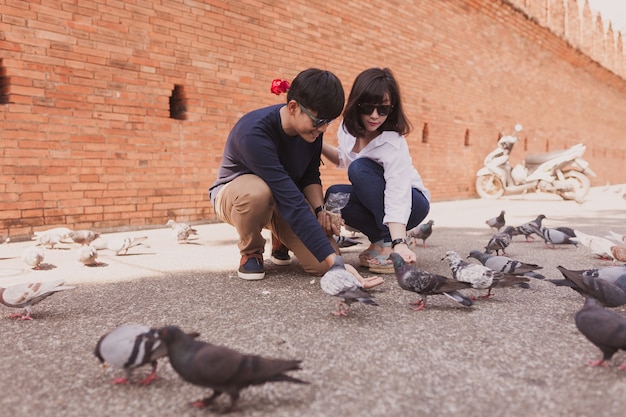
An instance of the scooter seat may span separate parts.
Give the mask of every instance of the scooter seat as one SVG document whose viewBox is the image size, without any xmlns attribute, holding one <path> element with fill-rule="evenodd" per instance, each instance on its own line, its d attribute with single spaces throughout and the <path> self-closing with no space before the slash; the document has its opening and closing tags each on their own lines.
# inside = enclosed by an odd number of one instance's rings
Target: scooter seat
<svg viewBox="0 0 626 417">
<path fill-rule="evenodd" d="M 549 160 L 557 157 L 569 151 L 567 150 L 562 150 L 560 151 L 555 151 L 539 154 L 533 154 L 525 156 L 525 161 L 526 165 L 538 165 L 543 163 Z"/>
</svg>

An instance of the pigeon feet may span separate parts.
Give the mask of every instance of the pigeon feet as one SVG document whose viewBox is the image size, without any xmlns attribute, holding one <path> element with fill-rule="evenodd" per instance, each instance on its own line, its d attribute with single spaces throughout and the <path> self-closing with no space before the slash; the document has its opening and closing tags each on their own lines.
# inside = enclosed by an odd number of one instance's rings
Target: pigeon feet
<svg viewBox="0 0 626 417">
<path fill-rule="evenodd" d="M 111 381 L 111 384 L 116 385 L 129 384 L 129 380 L 125 377 L 120 377 L 122 378 L 116 378 Z"/>
<path fill-rule="evenodd" d="M 593 360 L 588 362 L 588 365 L 593 367 L 598 366 L 602 366 L 607 367 L 608 365 L 608 363 L 602 359 L 594 361 Z"/>
<path fill-rule="evenodd" d="M 158 378 L 155 372 L 151 372 L 147 377 L 139 382 L 140 385 L 144 385 L 146 386 L 150 384 L 152 382 L 157 380 Z"/>
<path fill-rule="evenodd" d="M 420 298 L 420 300 L 408 303 L 411 305 L 416 307 L 410 307 L 411 309 L 415 311 L 419 311 L 425 309 L 426 306 L 424 302 Z"/>
<path fill-rule="evenodd" d="M 9 315 L 9 318 L 16 318 L 20 321 L 32 321 L 33 319 L 30 314 L 29 312 L 22 314 L 18 313 L 14 313 Z"/>
<path fill-rule="evenodd" d="M 338 302 L 337 310 L 330 313 L 336 316 L 347 316 L 348 311 L 350 307 L 341 301 Z"/>
<path fill-rule="evenodd" d="M 620 366 L 619 365 L 618 370 L 621 370 L 626 371 L 626 364 L 624 364 Z"/>
</svg>

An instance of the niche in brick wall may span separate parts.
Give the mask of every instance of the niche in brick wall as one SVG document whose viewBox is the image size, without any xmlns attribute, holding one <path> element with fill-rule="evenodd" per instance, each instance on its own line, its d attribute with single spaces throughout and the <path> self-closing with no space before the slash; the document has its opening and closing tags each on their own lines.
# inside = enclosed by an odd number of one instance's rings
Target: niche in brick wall
<svg viewBox="0 0 626 417">
<path fill-rule="evenodd" d="M 3 65 L 2 59 L 0 59 L 0 104 L 4 104 L 9 103 L 9 78 L 6 74 L 6 69 Z"/>
<path fill-rule="evenodd" d="M 422 131 L 422 143 L 428 143 L 429 137 L 429 128 L 428 123 L 424 123 Z"/>
<path fill-rule="evenodd" d="M 169 102 L 170 118 L 181 120 L 185 120 L 187 111 L 187 99 L 185 95 L 184 87 L 181 85 L 175 85 L 170 98 Z"/>
<path fill-rule="evenodd" d="M 464 138 L 464 146 L 470 146 L 470 130 L 466 128 Z"/>
</svg>

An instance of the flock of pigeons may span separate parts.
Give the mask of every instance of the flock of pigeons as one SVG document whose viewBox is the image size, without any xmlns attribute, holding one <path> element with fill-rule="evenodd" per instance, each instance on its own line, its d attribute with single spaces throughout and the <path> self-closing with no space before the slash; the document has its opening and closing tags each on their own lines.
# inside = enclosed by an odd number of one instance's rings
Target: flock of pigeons
<svg viewBox="0 0 626 417">
<path fill-rule="evenodd" d="M 199 333 L 185 333 L 176 325 L 159 328 L 130 324 L 115 328 L 100 338 L 93 353 L 102 364 L 124 370 L 124 377 L 112 379 L 113 384 L 128 384 L 135 368 L 150 364 L 153 371 L 139 384 L 149 384 L 156 379 L 157 360 L 167 355 L 173 368 L 186 382 L 211 389 L 213 394 L 192 404 L 201 408 L 211 405 L 220 395 L 226 394 L 231 400 L 223 412 L 228 412 L 235 407 L 240 391 L 248 386 L 280 381 L 304 384 L 308 383 L 285 373 L 300 369 L 300 360 L 270 358 L 243 354 L 232 349 L 199 340 Z M 518 227 L 506 226 L 504 210 L 497 216 L 485 222 L 495 232 L 483 250 L 471 250 L 468 257 L 478 262 L 467 261 L 454 251 L 447 251 L 442 259 L 448 262 L 452 278 L 422 270 L 415 264 L 408 264 L 395 252 L 390 255 L 398 285 L 404 290 L 418 294 L 420 298 L 411 304 L 416 311 L 426 309 L 428 296 L 443 295 L 466 307 L 472 307 L 476 298 L 491 297 L 493 289 L 514 286 L 527 288 L 531 279 L 546 279 L 540 272 L 541 266 L 519 261 L 506 256 L 506 250 L 514 236 L 522 235 L 527 241 L 538 235 L 548 245 L 585 245 L 596 256 L 616 261 L 626 261 L 626 236 L 613 232 L 605 239 L 568 228 L 546 228 L 542 226 L 543 215 Z M 585 297 L 585 302 L 574 318 L 580 332 L 602 351 L 602 359 L 590 362 L 592 366 L 605 365 L 619 349 L 626 350 L 626 317 L 608 308 L 626 305 L 626 265 L 574 271 L 558 267 L 564 279 L 547 279 L 555 285 L 570 287 Z M 60 243 L 72 242 L 79 244 L 78 259 L 82 264 L 97 266 L 97 251 L 106 249 L 118 255 L 124 255 L 133 247 L 145 244 L 146 237 L 126 237 L 103 239 L 97 232 L 86 230 L 73 231 L 65 228 L 58 228 L 35 234 L 37 244 L 24 250 L 21 257 L 30 268 L 40 268 L 44 258 L 44 248 L 49 249 Z M 335 316 L 345 316 L 354 302 L 379 306 L 372 296 L 353 275 L 346 271 L 341 256 L 337 256 L 335 264 L 320 280 L 322 291 L 339 299 Z M 75 288 L 57 280 L 48 282 L 33 282 L 0 288 L 0 303 L 9 307 L 23 309 L 23 313 L 9 315 L 20 320 L 32 320 L 31 307 L 55 293 Z M 407 233 L 413 247 L 421 240 L 424 247 L 433 230 L 434 220 L 429 220 Z M 166 225 L 171 227 L 174 239 L 185 244 L 197 231 L 187 224 L 169 220 Z M 339 235 L 337 242 L 344 248 L 358 243 Z M 626 370 L 626 363 L 618 368 Z"/>
<path fill-rule="evenodd" d="M 398 285 L 404 290 L 420 294 L 420 299 L 411 303 L 415 311 L 426 308 L 428 296 L 443 295 L 469 308 L 477 297 L 490 297 L 493 289 L 513 286 L 527 288 L 531 279 L 547 279 L 541 272 L 542 266 L 523 262 L 505 256 L 513 237 L 521 235 L 527 240 L 534 239 L 533 235 L 539 236 L 547 246 L 583 244 L 595 256 L 612 261 L 613 265 L 604 267 L 582 270 L 569 270 L 559 265 L 563 279 L 548 279 L 553 285 L 570 287 L 585 297 L 585 303 L 575 317 L 576 326 L 582 334 L 602 351 L 602 359 L 590 362 L 592 366 L 605 365 L 619 349 L 626 350 L 626 317 L 608 308 L 626 305 L 626 265 L 615 265 L 615 261 L 626 262 L 626 236 L 611 231 L 606 238 L 590 235 L 567 227 L 547 228 L 541 225 L 545 215 L 539 215 L 533 220 L 516 227 L 506 226 L 505 211 L 496 216 L 485 221 L 495 233 L 489 240 L 484 251 L 472 250 L 467 258 L 476 259 L 479 263 L 466 261 L 455 251 L 447 251 L 442 260 L 448 261 L 452 278 L 422 270 L 415 264 L 407 264 L 401 256 L 394 253 L 390 255 Z M 358 302 L 375 306 L 379 305 L 357 279 L 342 268 L 343 260 L 338 256 L 335 265 L 320 281 L 323 292 L 339 298 L 338 307 L 332 314 L 346 316 L 352 303 Z M 407 233 L 413 245 L 421 238 L 423 247 L 431 234 L 434 222 L 430 220 Z M 478 292 L 487 291 L 485 295 L 471 296 L 464 294 L 463 289 Z M 626 371 L 626 363 L 618 368 Z"/>
</svg>

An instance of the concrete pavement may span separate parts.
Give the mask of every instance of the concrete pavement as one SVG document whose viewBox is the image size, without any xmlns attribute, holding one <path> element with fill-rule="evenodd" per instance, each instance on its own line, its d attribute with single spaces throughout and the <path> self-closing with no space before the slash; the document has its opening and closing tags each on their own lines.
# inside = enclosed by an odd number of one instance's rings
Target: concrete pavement
<svg viewBox="0 0 626 417">
<path fill-rule="evenodd" d="M 399 289 L 393 276 L 373 292 L 381 307 L 355 305 L 346 319 L 329 315 L 336 301 L 321 292 L 318 278 L 304 274 L 297 264 L 279 268 L 266 260 L 267 279 L 248 283 L 235 276 L 239 259 L 234 229 L 226 224 L 198 224 L 199 238 L 188 245 L 178 245 L 167 228 L 108 234 L 104 236 L 147 236 L 146 245 L 131 249 L 126 257 L 100 252 L 101 267 L 85 267 L 77 261 L 77 244 L 62 244 L 59 249 L 46 250 L 45 268 L 37 271 L 25 269 L 18 255 L 33 241 L 0 245 L 0 287 L 19 282 L 63 278 L 78 288 L 53 296 L 34 307 L 34 322 L 16 322 L 5 317 L 11 310 L 0 305 L 3 353 L 0 408 L 9 415 L 74 416 L 148 415 L 153 416 L 192 416 L 209 414 L 213 411 L 191 409 L 187 403 L 207 395 L 208 391 L 182 381 L 164 359 L 159 370 L 160 380 L 151 386 L 111 386 L 108 381 L 121 372 L 100 370 L 92 353 L 99 336 L 119 325 L 132 322 L 155 326 L 173 324 L 202 333 L 202 339 L 250 353 L 303 359 L 303 370 L 294 374 L 312 383 L 308 386 L 275 383 L 243 390 L 236 416 L 321 416 L 340 415 L 400 416 L 411 415 L 516 416 L 621 416 L 626 408 L 626 372 L 611 368 L 589 368 L 585 361 L 600 357 L 600 351 L 586 340 L 574 327 L 573 316 L 583 301 L 574 291 L 533 280 L 531 289 L 496 289 L 493 299 L 478 301 L 470 308 L 460 307 L 445 297 L 430 297 L 427 311 L 411 312 L 406 304 L 417 297 Z M 594 187 L 582 205 L 543 194 L 516 196 L 494 201 L 470 200 L 433 203 L 429 217 L 436 222 L 426 248 L 416 247 L 420 268 L 450 276 L 449 269 L 440 259 L 447 249 L 466 255 L 473 248 L 482 249 L 491 235 L 484 221 L 505 209 L 507 224 L 518 225 L 544 213 L 546 227 L 569 226 L 603 237 L 610 230 L 626 235 L 626 186 Z M 558 278 L 557 264 L 574 269 L 611 264 L 592 257 L 587 248 L 568 246 L 549 250 L 541 242 L 527 243 L 517 236 L 507 252 L 514 258 L 543 265 L 545 275 Z M 364 244 L 344 250 L 346 261 L 355 265 Z M 626 353 L 615 354 L 614 365 L 626 363 Z M 148 368 L 135 371 L 138 378 L 148 373 Z M 614 309 L 626 315 L 626 307 Z"/>
</svg>

